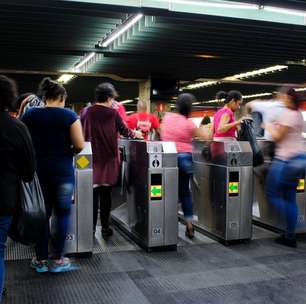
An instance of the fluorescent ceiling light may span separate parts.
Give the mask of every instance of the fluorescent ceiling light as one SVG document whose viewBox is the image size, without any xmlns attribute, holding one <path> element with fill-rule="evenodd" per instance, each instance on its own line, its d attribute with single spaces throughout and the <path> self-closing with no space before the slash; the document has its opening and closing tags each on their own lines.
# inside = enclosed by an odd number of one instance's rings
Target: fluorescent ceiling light
<svg viewBox="0 0 306 304">
<path fill-rule="evenodd" d="M 205 7 L 221 8 L 234 9 L 249 9 L 254 10 L 258 9 L 258 5 L 254 4 L 246 3 L 240 3 L 234 4 L 227 2 L 229 3 L 219 3 L 198 1 L 184 0 L 158 0 L 161 2 L 166 2 L 170 4 L 178 4 L 195 5 Z"/>
<path fill-rule="evenodd" d="M 209 59 L 215 59 L 220 57 L 218 56 L 211 55 L 205 54 L 199 54 L 194 56 L 198 58 Z"/>
<path fill-rule="evenodd" d="M 195 102 L 193 103 L 191 104 L 193 105 L 198 105 L 202 102 Z"/>
<path fill-rule="evenodd" d="M 256 70 L 244 73 L 234 75 L 223 78 L 223 80 L 241 80 L 241 79 L 253 77 L 258 76 L 264 74 L 272 73 L 286 69 L 288 69 L 288 66 L 286 65 L 276 65 L 270 67 Z"/>
<path fill-rule="evenodd" d="M 111 33 L 109 37 L 108 37 L 103 41 L 101 43 L 102 47 L 106 47 L 117 38 L 125 32 L 140 20 L 143 16 L 143 14 L 138 14 L 125 23 L 123 23 L 121 27 L 116 30 L 112 33 Z"/>
<path fill-rule="evenodd" d="M 295 88 L 295 91 L 300 92 L 306 91 L 306 87 L 304 88 Z"/>
<path fill-rule="evenodd" d="M 288 9 L 279 7 L 267 6 L 263 6 L 263 9 L 266 11 L 277 13 L 291 15 L 299 16 L 304 17 L 306 17 L 306 11 L 302 11 L 298 10 Z"/>
<path fill-rule="evenodd" d="M 126 114 L 131 114 L 135 112 L 136 111 L 127 111 Z"/>
<path fill-rule="evenodd" d="M 221 80 L 230 81 L 235 81 L 253 77 L 258 76 L 264 74 L 272 73 L 281 71 L 285 69 L 289 69 L 287 65 L 277 65 L 273 66 L 261 69 L 255 70 L 248 72 L 225 77 L 220 80 L 222 81 L 206 81 L 188 85 L 187 86 L 182 88 L 183 89 L 191 90 L 196 89 L 203 87 L 206 87 L 215 85 L 219 84 L 223 81 Z"/>
<path fill-rule="evenodd" d="M 75 66 L 75 70 L 78 70 L 93 58 L 96 54 L 97 53 L 93 52 L 89 54 L 90 55 L 84 56 L 86 57 Z"/>
<path fill-rule="evenodd" d="M 185 87 L 182 88 L 185 89 L 190 89 L 190 90 L 199 88 L 204 87 L 206 87 L 218 84 L 220 82 L 216 81 L 204 81 L 206 82 L 194 83 L 196 84 L 191 84 Z"/>
<path fill-rule="evenodd" d="M 65 84 L 69 82 L 71 80 L 76 77 L 76 75 L 70 74 L 64 74 L 60 76 L 57 80 L 59 82 L 63 84 Z"/>
<path fill-rule="evenodd" d="M 267 92 L 263 93 L 251 94 L 243 95 L 242 98 L 245 99 L 256 98 L 261 97 L 270 96 L 274 93 L 272 92 Z M 222 101 L 223 103 L 223 98 L 222 100 L 214 99 L 213 100 L 203 101 L 200 103 L 213 103 L 220 102 Z M 306 91 L 306 88 L 305 89 Z"/>
<path fill-rule="evenodd" d="M 123 101 L 119 102 L 122 104 L 124 104 L 131 103 L 135 100 L 125 100 Z"/>
<path fill-rule="evenodd" d="M 245 95 L 241 96 L 244 98 L 242 99 L 247 99 L 261 97 L 270 96 L 274 93 L 270 92 L 266 92 L 268 93 L 261 93 L 255 94 Z"/>
</svg>

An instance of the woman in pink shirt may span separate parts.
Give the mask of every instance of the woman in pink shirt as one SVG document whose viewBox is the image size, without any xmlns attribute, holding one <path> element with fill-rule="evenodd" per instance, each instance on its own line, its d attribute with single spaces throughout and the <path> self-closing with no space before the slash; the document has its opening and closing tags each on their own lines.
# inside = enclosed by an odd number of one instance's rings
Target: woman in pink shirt
<svg viewBox="0 0 306 304">
<path fill-rule="evenodd" d="M 304 123 L 302 114 L 299 110 L 299 105 L 302 100 L 298 94 L 293 88 L 284 87 L 280 91 L 279 100 L 284 104 L 285 108 L 281 113 L 281 117 L 278 117 L 276 123 L 266 123 L 265 128 L 271 135 L 276 144 L 275 158 L 273 160 L 266 181 L 266 187 L 267 197 L 270 203 L 279 209 L 286 219 L 287 228 L 286 233 L 276 239 L 276 242 L 291 247 L 297 247 L 295 233 L 298 215 L 298 209 L 296 201 L 296 188 L 298 184 L 298 179 L 305 177 L 306 161 L 306 156 L 302 134 Z"/>
<path fill-rule="evenodd" d="M 194 136 L 203 139 L 208 139 L 209 135 L 204 132 L 202 128 L 197 128 L 195 124 L 190 120 L 188 119 L 192 109 L 192 103 L 196 101 L 195 97 L 190 94 L 182 94 L 178 96 L 177 103 L 177 113 L 167 113 L 164 118 L 161 127 L 161 139 L 164 141 L 170 141 L 175 142 L 178 154 L 179 180 L 179 199 L 182 205 L 182 207 L 186 224 L 186 236 L 192 239 L 194 236 L 194 229 L 192 224 L 193 214 L 193 208 L 190 187 L 190 179 L 193 173 L 192 150 L 192 140 Z"/>
<path fill-rule="evenodd" d="M 231 91 L 228 93 L 222 91 L 217 93 L 216 99 L 220 100 L 224 100 L 224 107 L 217 112 L 214 116 L 214 129 L 213 127 L 214 139 L 216 141 L 221 141 L 236 140 L 236 132 L 237 126 L 239 126 L 242 120 L 235 121 L 234 112 L 238 110 L 242 102 L 242 94 L 238 91 Z"/>
</svg>

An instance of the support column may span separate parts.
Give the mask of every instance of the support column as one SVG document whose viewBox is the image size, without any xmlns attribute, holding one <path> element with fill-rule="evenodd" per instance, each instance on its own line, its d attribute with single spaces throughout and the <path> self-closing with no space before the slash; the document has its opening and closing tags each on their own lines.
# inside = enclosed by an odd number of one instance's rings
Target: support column
<svg viewBox="0 0 306 304">
<path fill-rule="evenodd" d="M 151 112 L 151 79 L 147 79 L 149 80 L 139 82 L 139 99 L 143 101 L 147 104 L 147 111 Z"/>
</svg>

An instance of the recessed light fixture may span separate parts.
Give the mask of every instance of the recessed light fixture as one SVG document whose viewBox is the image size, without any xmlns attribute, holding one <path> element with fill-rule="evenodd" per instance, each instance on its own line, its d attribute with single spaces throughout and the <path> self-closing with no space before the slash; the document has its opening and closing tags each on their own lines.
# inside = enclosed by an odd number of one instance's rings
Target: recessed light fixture
<svg viewBox="0 0 306 304">
<path fill-rule="evenodd" d="M 97 53 L 93 52 L 89 54 L 83 58 L 80 62 L 76 64 L 74 68 L 75 68 L 76 72 L 77 71 L 92 59 L 96 54 Z"/>
<path fill-rule="evenodd" d="M 263 10 L 270 12 L 278 13 L 280 14 L 293 15 L 297 16 L 306 17 L 306 11 L 297 10 L 289 9 L 278 7 L 269 6 L 265 6 L 264 5 Z"/>
<path fill-rule="evenodd" d="M 228 2 L 226 3 L 219 3 L 203 1 L 182 0 L 181 0 L 157 0 L 161 2 L 166 2 L 170 4 L 178 4 L 195 5 L 205 7 L 225 8 L 230 9 L 241 9 L 254 10 L 258 9 L 258 5 L 249 3 L 242 3 L 232 4 Z"/>
<path fill-rule="evenodd" d="M 255 70 L 249 72 L 237 74 L 236 75 L 230 76 L 223 78 L 223 80 L 243 80 L 241 79 L 249 78 L 265 74 L 272 73 L 284 70 L 284 69 L 288 69 L 288 66 L 286 65 L 277 65 L 273 66 L 266 68 Z"/>
<path fill-rule="evenodd" d="M 69 82 L 71 80 L 76 77 L 76 75 L 70 74 L 64 74 L 60 76 L 57 80 L 59 82 L 63 84 L 65 84 Z"/>
<path fill-rule="evenodd" d="M 285 69 L 289 69 L 287 65 L 276 65 L 274 66 L 273 66 L 244 73 L 237 74 L 230 76 L 225 77 L 223 78 L 219 81 L 208 81 L 200 82 L 188 85 L 182 88 L 185 89 L 190 90 L 216 85 L 222 83 L 222 81 L 236 81 L 261 75 L 273 73 L 281 71 Z"/>
<path fill-rule="evenodd" d="M 137 14 L 137 15 L 126 21 L 127 22 L 122 23 L 120 27 L 112 32 L 108 37 L 101 42 L 100 41 L 99 46 L 106 47 L 110 45 L 114 40 L 120 36 L 135 24 L 143 17 L 143 14 Z"/>
<path fill-rule="evenodd" d="M 207 87 L 215 85 L 219 83 L 218 81 L 204 81 L 206 82 L 202 82 L 188 85 L 188 86 L 181 88 L 184 89 L 189 89 L 187 90 L 197 89 L 203 87 Z"/>
<path fill-rule="evenodd" d="M 306 87 L 302 88 L 295 88 L 295 91 L 300 92 L 306 91 Z"/>
<path fill-rule="evenodd" d="M 247 94 L 242 96 L 243 99 L 248 99 L 261 97 L 270 96 L 275 92 L 265 92 L 263 93 L 251 94 Z M 211 100 L 199 102 L 202 103 L 212 103 L 223 102 L 223 100 L 213 99 Z M 306 91 L 306 88 L 305 89 Z"/>
<path fill-rule="evenodd" d="M 122 104 L 126 104 L 131 103 L 135 100 L 124 100 L 120 102 Z"/>
<path fill-rule="evenodd" d="M 198 58 L 211 59 L 215 59 L 220 57 L 218 56 L 217 56 L 206 54 L 199 54 L 194 56 Z"/>
</svg>

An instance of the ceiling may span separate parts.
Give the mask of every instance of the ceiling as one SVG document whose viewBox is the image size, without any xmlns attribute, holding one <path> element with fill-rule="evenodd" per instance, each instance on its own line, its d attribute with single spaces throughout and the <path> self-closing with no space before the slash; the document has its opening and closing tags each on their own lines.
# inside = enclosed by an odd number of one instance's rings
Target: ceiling
<svg viewBox="0 0 306 304">
<path fill-rule="evenodd" d="M 132 35 L 125 41 L 115 47 L 96 49 L 95 44 L 112 31 L 130 15 L 138 13 L 139 9 L 126 7 L 51 0 L 47 1 L 30 1 L 2 0 L 0 4 L 0 46 L 1 50 L 0 63 L 0 70 L 37 71 L 42 74 L 52 74 L 71 69 L 85 53 L 96 51 L 104 56 L 90 68 L 88 72 L 103 76 L 107 74 L 115 75 L 123 78 L 162 79 L 181 81 L 193 81 L 199 78 L 221 78 L 235 74 L 279 64 L 285 64 L 288 60 L 295 61 L 304 59 L 306 55 L 306 26 L 301 26 L 241 19 L 171 12 L 162 10 L 144 9 L 146 25 Z M 94 86 L 103 79 L 95 77 L 80 77 L 68 83 L 67 87 L 70 92 L 70 102 L 91 100 Z M 306 78 L 306 67 L 298 65 L 290 65 L 288 71 L 252 78 L 252 81 L 302 83 Z M 277 86 L 259 85 L 225 84 L 193 91 L 200 100 L 210 100 L 218 89 L 236 88 L 246 93 L 261 92 L 273 89 Z M 29 75 L 11 74 L 16 78 L 22 91 L 36 88 L 38 80 L 42 75 L 35 76 Z M 133 98 L 137 96 L 137 82 L 115 82 L 123 99 Z M 283 0 L 279 1 L 244 1 L 293 8 L 306 9 L 306 1 Z M 198 55 L 212 56 L 204 59 Z"/>
</svg>

